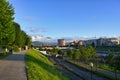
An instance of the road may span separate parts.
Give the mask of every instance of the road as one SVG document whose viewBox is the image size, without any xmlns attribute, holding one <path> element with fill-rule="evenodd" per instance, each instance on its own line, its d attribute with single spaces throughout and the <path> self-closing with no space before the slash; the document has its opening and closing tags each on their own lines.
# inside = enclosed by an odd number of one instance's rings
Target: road
<svg viewBox="0 0 120 80">
<path fill-rule="evenodd" d="M 86 71 L 77 67 L 72 64 L 71 64 L 64 60 L 59 58 L 54 58 L 54 61 L 56 61 L 57 67 L 62 67 L 62 69 L 61 70 L 65 72 L 72 80 L 91 80 L 91 72 Z M 96 74 L 92 74 L 92 80 L 109 80 L 105 78 L 97 75 Z M 73 76 L 75 77 L 70 77 Z"/>
<path fill-rule="evenodd" d="M 75 74 L 74 73 L 74 72 L 69 70 L 64 66 L 59 63 L 55 58 L 51 57 L 49 57 L 50 61 L 53 62 L 56 67 L 64 73 L 68 75 L 67 76 L 71 78 L 71 80 L 82 80 L 84 79 L 79 76 Z"/>
</svg>

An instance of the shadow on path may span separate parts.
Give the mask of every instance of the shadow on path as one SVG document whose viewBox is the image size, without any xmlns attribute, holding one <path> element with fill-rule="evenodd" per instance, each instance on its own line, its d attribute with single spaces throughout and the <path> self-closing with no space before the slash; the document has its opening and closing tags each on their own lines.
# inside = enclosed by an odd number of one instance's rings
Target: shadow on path
<svg viewBox="0 0 120 80">
<path fill-rule="evenodd" d="M 19 54 L 14 54 L 10 55 L 7 57 L 2 60 L 16 61 L 24 61 L 24 59 L 25 53 L 17 53 Z"/>
</svg>

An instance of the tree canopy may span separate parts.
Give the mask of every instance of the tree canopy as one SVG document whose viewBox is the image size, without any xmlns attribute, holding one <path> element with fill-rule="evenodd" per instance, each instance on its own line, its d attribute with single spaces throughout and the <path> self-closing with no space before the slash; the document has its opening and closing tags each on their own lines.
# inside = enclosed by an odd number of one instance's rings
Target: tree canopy
<svg viewBox="0 0 120 80">
<path fill-rule="evenodd" d="M 14 9 L 10 3 L 5 0 L 0 0 L 0 39 L 1 45 L 10 45 L 14 42 L 15 38 L 15 27 L 14 29 L 13 24 L 14 16 L 13 18 L 14 13 Z"/>
<path fill-rule="evenodd" d="M 31 43 L 31 39 L 30 36 L 29 36 L 22 30 L 21 29 L 19 24 L 15 22 L 14 21 L 14 16 L 13 18 L 14 14 L 14 9 L 13 7 L 8 1 L 4 0 L 0 0 L 0 45 L 1 47 L 14 46 L 14 45 L 20 47 L 24 47 L 25 45 L 29 45 L 30 47 Z"/>
</svg>

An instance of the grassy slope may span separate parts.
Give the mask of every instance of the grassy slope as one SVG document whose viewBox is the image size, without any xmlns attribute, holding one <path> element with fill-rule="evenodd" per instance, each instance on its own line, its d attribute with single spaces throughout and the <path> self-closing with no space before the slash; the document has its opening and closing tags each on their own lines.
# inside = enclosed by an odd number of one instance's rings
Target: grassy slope
<svg viewBox="0 0 120 80">
<path fill-rule="evenodd" d="M 31 51 L 28 51 L 25 57 L 26 62 L 26 66 L 28 75 L 28 80 L 68 80 L 70 79 L 66 76 L 64 74 L 54 67 L 54 66 L 48 59 L 48 58 L 38 52 L 34 50 L 29 50 Z"/>
</svg>

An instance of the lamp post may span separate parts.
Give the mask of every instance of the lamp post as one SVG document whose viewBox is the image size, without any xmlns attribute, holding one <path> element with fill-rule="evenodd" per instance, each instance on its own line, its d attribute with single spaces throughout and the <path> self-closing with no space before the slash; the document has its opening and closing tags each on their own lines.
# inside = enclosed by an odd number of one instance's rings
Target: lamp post
<svg viewBox="0 0 120 80">
<path fill-rule="evenodd" d="M 94 63 L 90 62 L 91 72 L 91 80 L 92 80 L 92 70 L 93 64 Z"/>
</svg>

